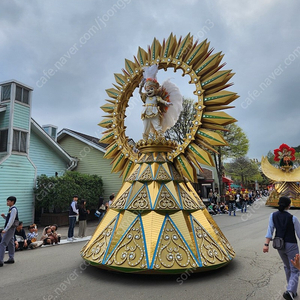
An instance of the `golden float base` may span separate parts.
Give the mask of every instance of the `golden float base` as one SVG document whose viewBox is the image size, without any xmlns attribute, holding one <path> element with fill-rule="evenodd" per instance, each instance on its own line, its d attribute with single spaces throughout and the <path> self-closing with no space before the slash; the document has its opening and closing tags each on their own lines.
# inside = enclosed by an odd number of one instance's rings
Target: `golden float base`
<svg viewBox="0 0 300 300">
<path fill-rule="evenodd" d="M 231 261 L 235 256 L 235 252 L 206 208 L 190 183 L 185 180 L 172 163 L 167 158 L 167 152 L 173 145 L 162 142 L 155 145 L 155 142 L 148 141 L 139 143 L 141 155 L 137 163 L 126 179 L 117 196 L 90 240 L 81 251 L 82 258 L 92 265 L 100 268 L 113 270 L 128 273 L 134 272 L 149 274 L 179 274 L 189 270 L 200 272 L 222 267 Z"/>
</svg>

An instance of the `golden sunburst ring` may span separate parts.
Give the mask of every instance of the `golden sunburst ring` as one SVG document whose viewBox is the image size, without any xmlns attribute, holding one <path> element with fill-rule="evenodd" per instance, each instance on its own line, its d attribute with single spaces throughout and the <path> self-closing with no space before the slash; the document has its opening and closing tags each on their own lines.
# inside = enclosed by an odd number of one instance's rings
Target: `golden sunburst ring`
<svg viewBox="0 0 300 300">
<path fill-rule="evenodd" d="M 175 150 L 168 152 L 167 159 L 183 167 L 179 169 L 185 177 L 192 181 L 196 179 L 183 171 L 198 164 L 215 165 L 207 150 L 214 146 L 222 146 L 227 144 L 220 134 L 213 130 L 222 130 L 224 126 L 237 121 L 221 110 L 228 108 L 228 104 L 238 98 L 236 93 L 224 90 L 233 84 L 227 82 L 235 75 L 229 70 L 221 70 L 224 65 L 221 61 L 224 55 L 220 52 L 213 54 L 206 39 L 200 43 L 193 41 L 193 37 L 189 34 L 184 38 L 177 39 L 172 33 L 168 38 L 161 43 L 155 38 L 147 51 L 139 47 L 133 62 L 125 58 L 125 68 L 122 73 L 114 74 L 116 82 L 112 88 L 106 90 L 109 97 L 106 104 L 101 107 L 107 114 L 99 125 L 107 129 L 100 141 L 109 144 L 105 157 L 114 159 L 112 163 L 112 172 L 122 171 L 124 180 L 124 174 L 128 174 L 138 160 L 138 155 L 128 141 L 125 130 L 124 122 L 129 99 L 143 78 L 143 68 L 155 64 L 161 69 L 173 68 L 175 73 L 179 68 L 183 72 L 183 76 L 188 75 L 190 79 L 189 83 L 195 85 L 194 95 L 197 95 L 197 100 L 194 104 L 196 111 L 192 126 L 183 143 L 177 146 Z"/>
</svg>

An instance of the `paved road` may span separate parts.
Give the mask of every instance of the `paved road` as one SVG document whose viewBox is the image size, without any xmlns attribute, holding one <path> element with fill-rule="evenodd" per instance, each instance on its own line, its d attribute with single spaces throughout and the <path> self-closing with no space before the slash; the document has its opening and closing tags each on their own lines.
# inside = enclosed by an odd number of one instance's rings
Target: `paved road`
<svg viewBox="0 0 300 300">
<path fill-rule="evenodd" d="M 249 209 L 247 214 L 242 214 L 238 212 L 236 217 L 224 215 L 214 217 L 235 250 L 237 254 L 235 259 L 227 266 L 215 271 L 197 274 L 191 272 L 173 276 L 156 276 L 112 273 L 85 265 L 79 254 L 84 242 L 71 243 L 16 253 L 16 263 L 12 265 L 6 265 L 1 269 L 0 290 L 1 300 L 45 299 L 49 300 L 60 299 L 128 299 L 132 300 L 149 299 L 179 299 L 190 300 L 201 299 L 264 300 L 283 299 L 281 294 L 285 291 L 284 282 L 284 274 L 283 267 L 276 251 L 271 248 L 269 254 L 263 254 L 262 251 L 269 215 L 274 209 L 264 206 L 264 201 L 258 201 Z M 300 219 L 300 210 L 292 210 L 292 213 Z"/>
</svg>

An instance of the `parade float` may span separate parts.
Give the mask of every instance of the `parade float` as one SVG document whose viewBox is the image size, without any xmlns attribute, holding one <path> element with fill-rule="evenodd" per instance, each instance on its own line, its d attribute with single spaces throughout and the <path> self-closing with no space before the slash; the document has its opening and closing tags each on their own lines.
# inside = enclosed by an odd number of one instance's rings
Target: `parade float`
<svg viewBox="0 0 300 300">
<path fill-rule="evenodd" d="M 109 144 L 105 157 L 112 160 L 112 172 L 122 172 L 123 184 L 109 209 L 92 236 L 81 251 L 82 258 L 91 265 L 104 269 L 128 273 L 163 274 L 178 274 L 192 268 L 193 272 L 199 272 L 219 268 L 229 263 L 235 256 L 234 250 L 210 214 L 192 186 L 197 180 L 196 168 L 201 168 L 200 164 L 215 166 L 209 151 L 215 151 L 214 146 L 223 146 L 228 145 L 219 132 L 224 130 L 224 126 L 237 121 L 222 110 L 239 97 L 236 93 L 224 90 L 232 85 L 228 82 L 234 74 L 229 70 L 221 70 L 225 64 L 220 64 L 224 55 L 220 52 L 213 54 L 206 40 L 200 43 L 193 41 L 193 37 L 189 34 L 184 38 L 177 39 L 172 33 L 162 44 L 155 37 L 151 46 L 146 50 L 139 47 L 133 62 L 125 58 L 125 68 L 122 73 L 114 74 L 116 82 L 113 88 L 106 90 L 109 98 L 101 108 L 107 114 L 99 125 L 105 129 L 101 142 Z M 175 124 L 182 106 L 182 97 L 178 88 L 169 81 L 159 84 L 156 77 L 158 71 L 165 71 L 169 68 L 182 71 L 182 75 L 190 78 L 189 83 L 195 85 L 194 93 L 197 98 L 194 104 L 196 112 L 190 130 L 183 143 L 179 144 L 173 140 L 167 140 L 164 135 L 165 130 Z M 144 127 L 143 138 L 133 147 L 125 133 L 124 121 L 129 99 L 138 87 L 144 106 L 142 116 Z"/>
<path fill-rule="evenodd" d="M 291 200 L 291 207 L 300 207 L 300 190 L 299 186 L 300 176 L 300 168 L 295 168 L 293 162 L 295 159 L 295 149 L 292 148 L 285 144 L 282 144 L 279 148 L 274 150 L 274 161 L 279 162 L 278 166 L 274 166 L 269 163 L 267 157 L 262 157 L 261 166 L 262 171 L 266 177 L 270 179 L 273 187 L 267 200 L 265 205 L 271 206 L 278 207 L 278 201 L 281 196 L 288 196 Z"/>
</svg>

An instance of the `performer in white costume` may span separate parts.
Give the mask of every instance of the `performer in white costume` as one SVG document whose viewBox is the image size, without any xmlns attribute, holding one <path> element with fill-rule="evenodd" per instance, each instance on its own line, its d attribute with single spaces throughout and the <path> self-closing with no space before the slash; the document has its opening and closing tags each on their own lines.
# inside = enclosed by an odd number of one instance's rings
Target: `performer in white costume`
<svg viewBox="0 0 300 300">
<path fill-rule="evenodd" d="M 144 130 L 143 137 L 146 141 L 149 137 L 149 133 L 155 136 L 163 136 L 164 132 L 175 124 L 182 109 L 182 97 L 177 87 L 169 81 L 165 81 L 161 87 L 157 81 L 156 77 L 158 70 L 158 65 L 153 65 L 144 69 L 144 78 L 141 82 L 139 92 L 144 103 L 144 108 L 141 115 L 144 125 Z M 142 93 L 143 86 L 146 92 L 147 93 Z"/>
</svg>

